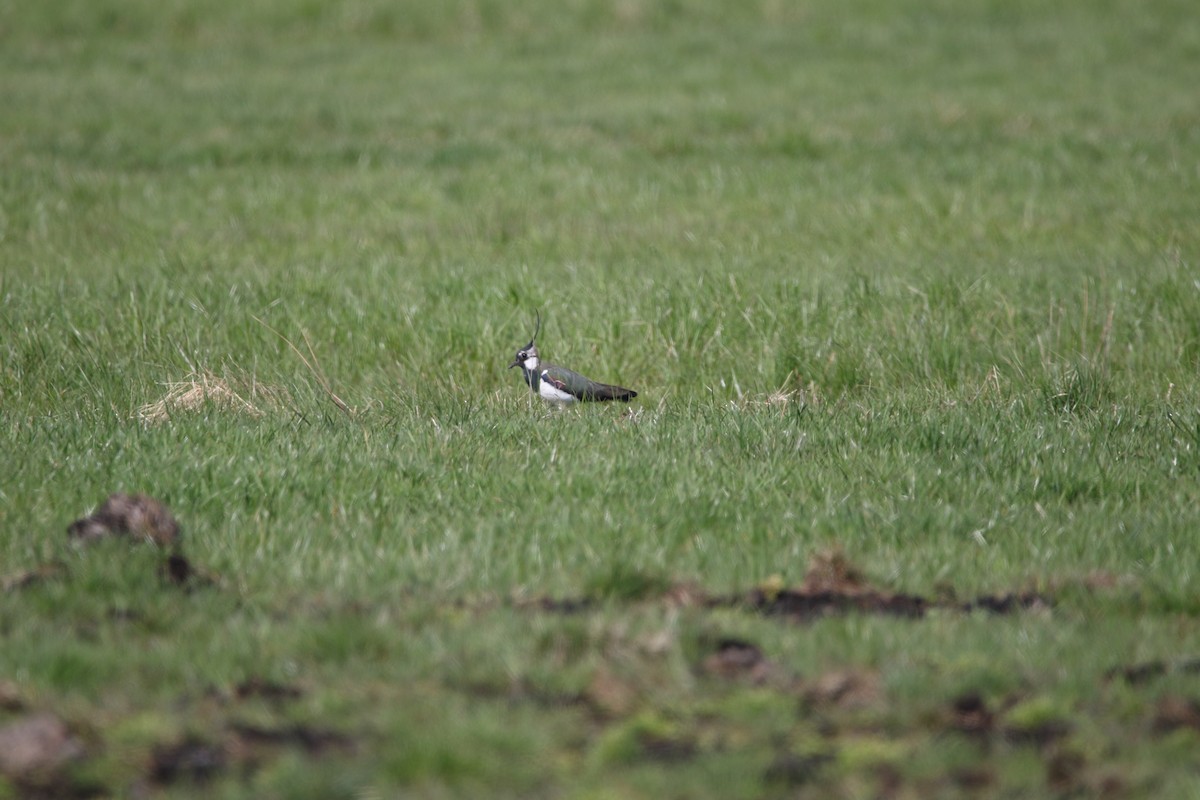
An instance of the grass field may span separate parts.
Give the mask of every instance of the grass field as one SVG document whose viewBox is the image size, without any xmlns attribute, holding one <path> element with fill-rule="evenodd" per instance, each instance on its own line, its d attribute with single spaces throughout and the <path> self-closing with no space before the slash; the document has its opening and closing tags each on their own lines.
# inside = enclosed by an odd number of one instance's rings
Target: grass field
<svg viewBox="0 0 1200 800">
<path fill-rule="evenodd" d="M 261 2 L 98 1 L 0 4 L 0 734 L 0 796 L 657 798 L 1200 797 L 1200 105 L 1200 17 L 1182 0 L 756 2 L 623 0 Z M 117 538 L 81 548 L 65 528 L 115 491 L 152 493 L 180 518 L 191 577 L 181 585 L 163 574 L 164 552 Z M 635 404 L 554 411 L 535 401 L 509 363 L 540 309 L 542 357 L 639 390 Z"/>
</svg>

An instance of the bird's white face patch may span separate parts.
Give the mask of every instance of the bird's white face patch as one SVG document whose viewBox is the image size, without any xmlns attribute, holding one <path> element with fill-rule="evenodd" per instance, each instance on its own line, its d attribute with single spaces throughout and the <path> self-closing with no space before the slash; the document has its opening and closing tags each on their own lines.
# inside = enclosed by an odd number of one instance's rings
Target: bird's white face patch
<svg viewBox="0 0 1200 800">
<path fill-rule="evenodd" d="M 532 371 L 536 371 L 540 364 L 540 359 L 535 355 L 528 355 L 523 362 L 524 369 Z"/>
</svg>

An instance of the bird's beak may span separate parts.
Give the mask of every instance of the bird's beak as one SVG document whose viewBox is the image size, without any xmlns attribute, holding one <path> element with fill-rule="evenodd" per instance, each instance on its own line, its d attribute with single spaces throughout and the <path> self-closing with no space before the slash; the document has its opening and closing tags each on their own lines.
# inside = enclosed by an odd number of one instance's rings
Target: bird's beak
<svg viewBox="0 0 1200 800">
<path fill-rule="evenodd" d="M 508 369 L 518 366 L 520 366 L 522 362 L 520 358 L 516 357 L 513 361 L 508 367 Z"/>
</svg>

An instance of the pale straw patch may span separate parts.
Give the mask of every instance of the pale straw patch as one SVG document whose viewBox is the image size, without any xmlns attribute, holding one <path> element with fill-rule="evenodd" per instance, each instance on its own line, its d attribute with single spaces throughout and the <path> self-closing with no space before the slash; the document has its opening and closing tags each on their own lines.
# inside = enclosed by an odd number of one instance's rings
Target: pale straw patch
<svg viewBox="0 0 1200 800">
<path fill-rule="evenodd" d="M 206 406 L 248 415 L 256 418 L 264 415 L 265 410 L 283 405 L 283 390 L 264 385 L 253 379 L 228 379 L 219 377 L 207 369 L 191 373 L 184 381 L 166 383 L 167 393 L 157 401 L 143 405 L 137 410 L 137 416 L 144 424 L 151 425 L 159 424 L 177 415 L 196 412 Z"/>
<path fill-rule="evenodd" d="M 806 386 L 795 386 L 796 381 L 789 378 L 785 385 L 765 394 L 746 395 L 739 400 L 732 403 L 733 407 L 742 410 L 753 408 L 765 408 L 784 412 L 797 408 L 819 407 L 824 400 L 816 384 L 811 382 Z"/>
</svg>

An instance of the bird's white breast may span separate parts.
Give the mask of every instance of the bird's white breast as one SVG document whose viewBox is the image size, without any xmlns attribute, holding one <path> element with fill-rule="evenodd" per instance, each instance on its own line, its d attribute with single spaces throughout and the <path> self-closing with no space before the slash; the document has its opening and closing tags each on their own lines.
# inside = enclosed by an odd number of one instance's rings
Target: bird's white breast
<svg viewBox="0 0 1200 800">
<path fill-rule="evenodd" d="M 577 402 L 577 398 L 570 394 L 557 388 L 543 377 L 539 383 L 539 396 L 548 401 L 566 404 Z"/>
</svg>

